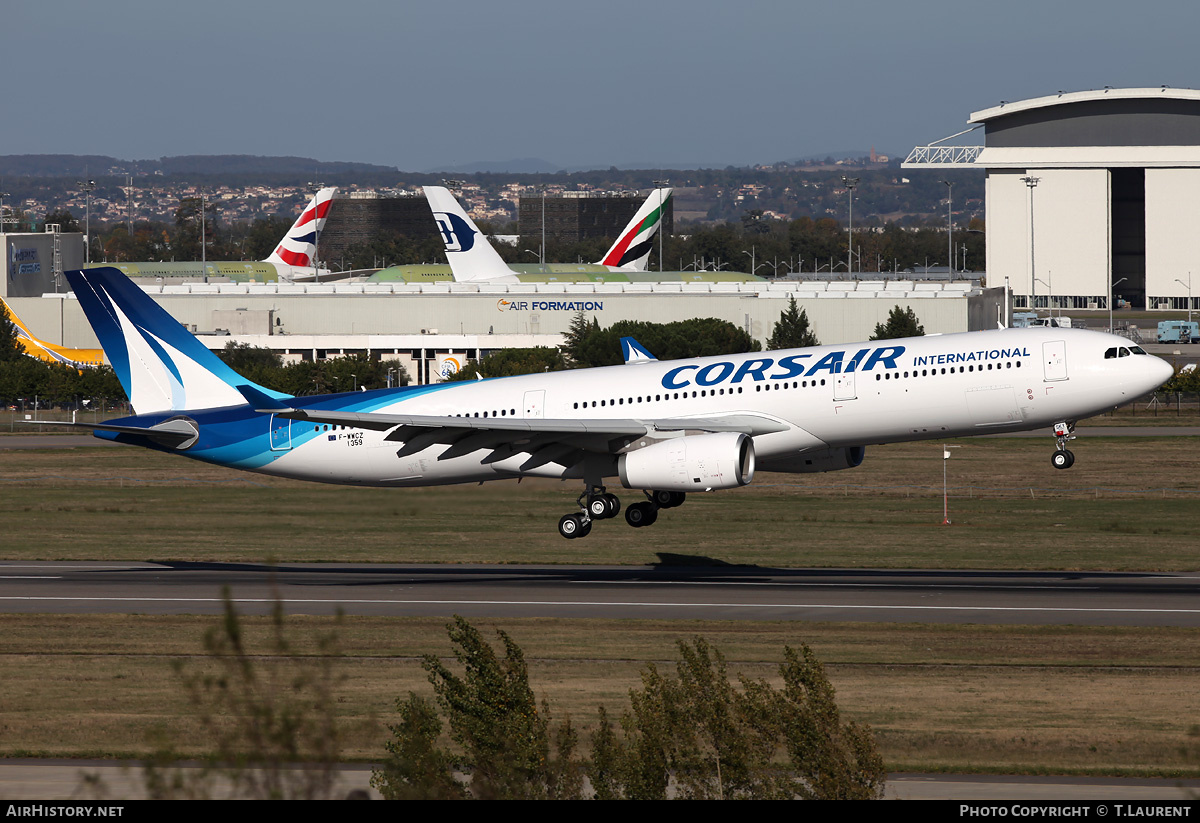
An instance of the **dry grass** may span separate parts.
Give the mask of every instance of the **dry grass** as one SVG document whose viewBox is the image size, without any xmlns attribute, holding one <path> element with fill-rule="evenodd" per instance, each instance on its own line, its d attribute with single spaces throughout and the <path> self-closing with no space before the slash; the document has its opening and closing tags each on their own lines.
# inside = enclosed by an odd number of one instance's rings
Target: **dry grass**
<svg viewBox="0 0 1200 823">
<path fill-rule="evenodd" d="M 664 512 L 655 527 L 633 531 L 620 522 L 600 523 L 586 540 L 563 541 L 553 526 L 574 504 L 576 485 L 545 481 L 415 489 L 357 489 L 272 479 L 136 449 L 93 449 L 4 452 L 0 492 L 0 528 L 6 536 L 0 554 L 7 559 L 43 559 L 653 564 L 668 558 L 681 562 L 718 562 L 767 566 L 1020 568 L 1188 570 L 1196 567 L 1197 538 L 1191 522 L 1200 494 L 1200 438 L 1083 438 L 1076 444 L 1077 465 L 1065 473 L 1049 466 L 1050 439 L 964 439 L 947 462 L 952 528 L 942 527 L 941 442 L 871 448 L 859 469 L 821 475 L 760 475 L 752 487 L 691 497 L 684 507 Z M 626 490 L 625 505 L 638 498 Z"/>
<path fill-rule="evenodd" d="M 1200 544 L 1192 526 L 1200 484 L 1198 438 L 1090 438 L 1076 443 L 1077 465 L 1067 473 L 1049 467 L 1050 439 L 959 440 L 948 465 L 953 527 L 941 527 L 941 443 L 872 447 L 861 469 L 828 475 L 764 476 L 746 490 L 693 497 L 649 530 L 602 523 L 585 541 L 562 541 L 552 526 L 578 493 L 573 485 L 544 482 L 411 490 L 343 489 L 247 475 L 139 450 L 8 451 L 0 454 L 0 555 L 7 559 L 136 559 L 431 562 L 654 563 L 665 557 L 778 566 L 853 566 L 1191 570 Z M 826 662 L 845 711 L 875 727 L 890 768 L 1123 773 L 1197 772 L 1195 678 L 1200 666 L 1200 644 L 1193 630 L 1060 627 L 927 626 L 679 621 L 510 620 L 503 625 L 526 649 L 536 690 L 587 729 L 600 704 L 619 711 L 645 662 L 672 660 L 675 640 L 702 634 L 728 656 L 733 671 L 770 678 L 784 643 L 808 642 Z M 165 727 L 179 741 L 196 740 L 197 723 L 181 695 L 171 661 L 197 666 L 205 617 L 0 615 L 0 754 L 143 755 L 150 731 Z M 411 689 L 428 690 L 418 656 L 448 653 L 442 620 L 353 618 L 345 620 L 342 708 L 350 757 L 377 759 L 394 699 Z M 299 649 L 329 621 L 289 617 Z"/>
<path fill-rule="evenodd" d="M 673 661 L 676 641 L 702 635 L 727 654 L 732 672 L 773 680 L 783 645 L 808 642 L 825 662 L 845 713 L 874 727 L 890 770 L 998 770 L 1146 774 L 1197 774 L 1194 686 L 1200 666 L 1200 645 L 1190 629 L 946 626 L 520 619 L 502 625 L 525 649 L 535 690 L 550 701 L 555 716 L 568 715 L 586 731 L 592 727 L 600 704 L 619 714 L 645 663 Z M 150 733 L 163 728 L 187 750 L 189 741 L 200 741 L 199 724 L 181 694 L 172 663 L 179 660 L 193 668 L 207 665 L 198 655 L 201 633 L 217 618 L 98 616 L 6 616 L 0 647 L 5 673 L 0 710 L 0 753 L 8 755 L 136 757 L 145 753 Z M 369 761 L 380 757 L 394 700 L 412 690 L 430 694 L 419 656 L 450 653 L 442 619 L 352 618 L 343 620 L 339 710 L 347 757 Z M 332 618 L 296 617 L 287 620 L 299 655 L 314 653 L 312 638 L 330 628 Z M 244 618 L 252 647 L 266 648 L 266 618 Z M 490 631 L 496 621 L 478 621 Z"/>
</svg>

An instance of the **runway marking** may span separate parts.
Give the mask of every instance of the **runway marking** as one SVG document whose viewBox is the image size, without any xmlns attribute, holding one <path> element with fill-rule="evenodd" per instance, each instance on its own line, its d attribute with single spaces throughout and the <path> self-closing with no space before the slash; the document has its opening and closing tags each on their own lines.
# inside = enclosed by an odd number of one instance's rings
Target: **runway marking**
<svg viewBox="0 0 1200 823">
<path fill-rule="evenodd" d="M 1065 607 L 1018 607 L 891 605 L 856 605 L 776 603 L 772 604 L 746 603 L 600 601 L 441 600 L 290 599 L 278 600 L 272 598 L 233 598 L 233 603 L 260 604 L 328 605 L 333 606 L 349 604 L 364 605 L 546 606 L 575 607 L 619 607 L 636 608 L 657 607 L 680 608 L 703 608 L 788 609 L 946 611 L 1049 613 L 1097 613 L 1200 614 L 1200 609 L 1099 608 Z M 55 601 L 78 602 L 154 603 L 224 603 L 223 598 L 163 598 L 20 596 L 1 596 L 0 601 Z"/>
<path fill-rule="evenodd" d="M 906 583 L 854 583 L 832 582 L 764 582 L 729 581 L 658 581 L 646 580 L 624 581 L 600 580 L 574 580 L 568 582 L 581 585 L 626 585 L 701 586 L 774 587 L 866 588 L 896 588 L 949 589 L 1002 589 L 1025 590 L 1063 590 L 1072 592 L 1101 590 L 1101 586 L 1078 586 L 1045 584 L 1041 585 L 963 584 L 937 584 L 920 582 Z"/>
<path fill-rule="evenodd" d="M 0 575 L 0 579 L 38 579 L 42 580 L 49 579 L 62 579 L 62 577 L 58 575 L 50 576 L 45 575 L 41 576 L 33 575 Z"/>
</svg>

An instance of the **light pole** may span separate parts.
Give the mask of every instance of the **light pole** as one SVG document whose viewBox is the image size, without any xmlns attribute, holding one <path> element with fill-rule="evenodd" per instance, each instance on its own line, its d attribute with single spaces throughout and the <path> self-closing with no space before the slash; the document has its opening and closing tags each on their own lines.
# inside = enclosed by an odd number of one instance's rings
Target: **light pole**
<svg viewBox="0 0 1200 823">
<path fill-rule="evenodd" d="M 853 274 L 853 191 L 859 181 L 859 178 L 851 178 L 844 176 L 842 178 L 843 183 L 847 189 L 849 197 L 848 243 L 848 258 L 847 263 L 848 273 Z"/>
<path fill-rule="evenodd" d="M 86 207 L 85 218 L 85 241 L 86 245 L 85 254 L 85 260 L 90 267 L 90 194 L 96 187 L 96 182 L 90 179 L 85 181 L 78 181 L 78 185 L 85 194 Z"/>
<path fill-rule="evenodd" d="M 319 239 L 319 232 L 316 228 L 319 224 L 318 220 L 320 207 L 318 203 L 313 203 L 315 208 L 313 226 L 314 226 L 313 239 L 314 248 L 313 257 L 314 282 L 319 283 L 318 245 Z M 322 183 L 309 181 L 307 185 L 310 192 L 314 194 L 320 191 L 323 187 Z"/>
<path fill-rule="evenodd" d="M 200 240 L 202 256 L 202 268 L 203 282 L 207 284 L 208 280 L 206 261 L 206 191 L 202 188 L 200 189 L 201 209 L 201 223 Z"/>
<path fill-rule="evenodd" d="M 663 188 L 670 182 L 667 180 L 654 180 L 653 184 L 659 192 L 659 228 L 658 230 L 660 239 L 659 258 L 659 267 L 660 275 L 663 270 L 663 246 L 665 230 L 665 218 Z"/>
<path fill-rule="evenodd" d="M 1178 282 L 1182 285 L 1185 285 L 1188 291 L 1188 322 L 1191 323 L 1192 319 L 1192 298 L 1191 275 L 1190 271 L 1187 276 L 1189 280 L 1185 283 L 1176 277 L 1176 282 Z M 1190 336 L 1190 328 L 1188 333 Z"/>
<path fill-rule="evenodd" d="M 955 268 L 955 257 L 953 249 L 952 232 L 952 191 L 954 183 L 946 180 L 939 181 L 946 185 L 948 190 L 948 262 L 950 278 L 952 281 Z"/>
<path fill-rule="evenodd" d="M 1034 233 L 1034 190 L 1041 178 L 1027 176 L 1020 179 L 1027 184 L 1029 191 L 1030 233 L 1030 252 L 1031 304 L 1030 309 L 1036 312 L 1036 279 Z"/>
<path fill-rule="evenodd" d="M 1039 278 L 1035 278 L 1035 282 L 1040 282 L 1047 287 L 1048 299 L 1048 306 L 1049 316 L 1053 318 L 1053 299 L 1052 278 L 1052 274 L 1048 271 L 1048 282 L 1044 281 Z"/>
<path fill-rule="evenodd" d="M 1108 300 L 1109 318 L 1110 322 L 1109 327 L 1109 333 L 1113 333 L 1114 329 L 1113 314 L 1114 291 L 1116 286 L 1128 279 L 1126 276 L 1114 282 L 1110 282 Z"/>
</svg>

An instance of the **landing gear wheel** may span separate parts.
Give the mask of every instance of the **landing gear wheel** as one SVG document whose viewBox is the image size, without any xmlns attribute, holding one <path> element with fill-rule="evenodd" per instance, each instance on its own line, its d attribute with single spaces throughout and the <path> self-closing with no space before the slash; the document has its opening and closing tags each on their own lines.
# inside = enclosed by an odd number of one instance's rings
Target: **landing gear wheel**
<svg viewBox="0 0 1200 823">
<path fill-rule="evenodd" d="M 606 519 L 612 516 L 611 507 L 607 499 L 608 495 L 602 495 L 592 498 L 587 504 L 589 515 L 594 519 Z"/>
<path fill-rule="evenodd" d="M 579 514 L 569 514 L 563 516 L 558 523 L 558 531 L 562 537 L 569 539 L 586 536 L 591 531 L 591 521 L 584 519 L 583 515 Z"/>
<path fill-rule="evenodd" d="M 621 512 L 621 504 L 619 498 L 613 494 L 609 493 L 602 496 L 608 502 L 609 510 L 608 517 L 614 517 Z"/>
<path fill-rule="evenodd" d="M 651 525 L 657 520 L 658 512 L 656 508 L 650 502 L 641 502 L 629 506 L 625 512 L 625 518 L 628 524 L 633 527 L 638 528 Z"/>
<path fill-rule="evenodd" d="M 674 502 L 676 493 L 662 490 L 654 490 L 649 493 L 650 500 L 660 508 L 670 508 L 678 504 Z"/>
<path fill-rule="evenodd" d="M 1067 469 L 1071 467 L 1075 460 L 1073 453 L 1068 450 L 1064 449 L 1055 452 L 1052 458 L 1052 465 L 1057 469 Z"/>
</svg>

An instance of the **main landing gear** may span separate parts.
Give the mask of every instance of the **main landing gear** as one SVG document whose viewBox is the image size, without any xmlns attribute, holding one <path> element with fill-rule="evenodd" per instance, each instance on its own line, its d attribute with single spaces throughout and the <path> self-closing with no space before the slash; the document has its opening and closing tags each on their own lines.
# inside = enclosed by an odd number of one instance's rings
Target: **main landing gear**
<svg viewBox="0 0 1200 823">
<path fill-rule="evenodd" d="M 621 511 L 620 501 L 615 495 L 606 492 L 604 486 L 590 486 L 578 497 L 579 513 L 566 514 L 559 520 L 558 529 L 561 536 L 569 540 L 589 534 L 595 521 L 613 518 Z M 686 493 L 654 490 L 644 492 L 648 500 L 630 505 L 625 511 L 626 523 L 636 528 L 652 525 L 657 519 L 659 510 L 679 506 L 685 501 Z"/>
<path fill-rule="evenodd" d="M 1075 455 L 1066 448 L 1069 441 L 1076 439 L 1073 433 L 1075 425 L 1073 421 L 1055 423 L 1054 432 L 1057 442 L 1057 449 L 1051 459 L 1052 465 L 1057 469 L 1068 469 L 1075 463 Z"/>
</svg>

